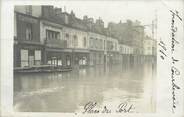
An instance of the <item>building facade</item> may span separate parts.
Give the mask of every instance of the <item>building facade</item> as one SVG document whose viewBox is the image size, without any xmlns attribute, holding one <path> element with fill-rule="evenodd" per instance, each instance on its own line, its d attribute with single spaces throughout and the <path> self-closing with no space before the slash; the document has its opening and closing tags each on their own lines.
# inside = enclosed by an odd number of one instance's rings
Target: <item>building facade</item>
<svg viewBox="0 0 184 117">
<path fill-rule="evenodd" d="M 15 12 L 15 17 L 16 23 L 14 39 L 14 66 L 19 67 L 26 67 L 30 66 L 39 65 L 43 64 L 43 55 L 42 57 L 43 50 L 43 46 L 40 40 L 40 26 L 39 28 L 40 21 L 38 18 L 27 14 L 23 14 L 18 12 Z"/>
<path fill-rule="evenodd" d="M 14 31 L 14 67 L 28 67 L 46 65 L 61 67 L 90 66 L 96 65 L 111 64 L 117 64 L 121 62 L 128 56 L 135 54 L 140 55 L 142 54 L 143 47 L 142 39 L 144 31 L 142 27 L 138 26 L 139 27 L 132 36 L 131 43 L 126 44 L 126 43 L 123 44 L 119 42 L 120 40 L 115 36 L 111 35 L 110 30 L 105 28 L 103 20 L 100 18 L 94 22 L 93 18 L 89 18 L 86 16 L 82 19 L 77 18 L 72 10 L 71 13 L 63 12 L 61 8 L 55 8 L 52 6 L 32 6 L 27 5 L 23 6 L 15 6 Z M 144 43 L 144 53 L 145 55 L 149 54 L 147 45 L 149 38 Z M 154 45 L 151 53 L 155 55 L 155 50 L 156 46 Z"/>
<path fill-rule="evenodd" d="M 105 43 L 106 37 L 103 35 L 95 33 L 89 32 L 89 42 L 90 58 L 90 65 L 99 65 L 104 64 L 104 59 Z"/>
<path fill-rule="evenodd" d="M 144 40 L 144 55 L 149 56 L 156 56 L 157 52 L 157 46 L 156 48 L 157 45 L 156 40 L 155 40 L 150 37 L 146 36 Z"/>
</svg>

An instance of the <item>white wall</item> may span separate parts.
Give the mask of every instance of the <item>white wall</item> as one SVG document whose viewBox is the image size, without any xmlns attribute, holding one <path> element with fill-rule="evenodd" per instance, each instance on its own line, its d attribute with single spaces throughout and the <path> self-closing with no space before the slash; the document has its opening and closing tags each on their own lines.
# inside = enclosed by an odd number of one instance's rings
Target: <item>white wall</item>
<svg viewBox="0 0 184 117">
<path fill-rule="evenodd" d="M 154 44 L 154 40 L 149 39 L 145 39 L 144 42 L 144 55 L 152 55 L 153 53 L 152 47 L 156 46 Z M 149 49 L 148 50 L 148 48 L 149 48 Z"/>
<path fill-rule="evenodd" d="M 112 42 L 114 47 L 112 51 L 118 51 L 118 40 L 110 37 L 107 37 L 107 40 Z M 117 45 L 115 49 L 115 43 Z"/>
<path fill-rule="evenodd" d="M 106 38 L 106 36 L 95 33 L 89 32 L 89 40 L 91 36 L 94 40 L 95 39 L 97 38 L 98 40 L 102 40 L 102 48 L 100 49 L 95 49 L 98 50 L 104 50 L 104 41 Z"/>
<path fill-rule="evenodd" d="M 78 43 L 76 47 L 75 45 L 75 48 L 84 49 L 88 49 L 89 45 L 88 33 L 84 31 L 76 29 L 69 28 L 67 27 L 63 27 L 63 36 L 65 36 L 65 34 L 69 34 L 69 41 L 68 39 L 69 44 L 69 48 L 74 48 L 74 46 L 72 42 L 73 42 L 73 36 L 76 35 L 78 40 Z M 84 47 L 84 43 L 83 45 L 84 41 L 84 36 L 86 39 L 86 47 Z M 64 38 L 65 40 L 65 37 Z"/>
</svg>

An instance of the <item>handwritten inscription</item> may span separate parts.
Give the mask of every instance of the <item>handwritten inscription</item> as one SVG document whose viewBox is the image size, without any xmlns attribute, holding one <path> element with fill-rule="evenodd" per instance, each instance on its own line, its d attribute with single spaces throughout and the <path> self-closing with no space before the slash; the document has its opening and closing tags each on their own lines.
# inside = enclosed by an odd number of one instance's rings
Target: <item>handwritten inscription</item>
<svg viewBox="0 0 184 117">
<path fill-rule="evenodd" d="M 87 113 L 90 114 L 105 113 L 111 113 L 115 112 L 116 113 L 131 113 L 135 111 L 132 111 L 136 108 L 132 105 L 134 104 L 130 104 L 127 102 L 120 103 L 115 110 L 113 110 L 106 107 L 108 106 L 103 106 L 103 107 L 99 109 L 98 107 L 97 109 L 97 102 L 88 102 L 84 107 L 84 109 L 83 114 Z"/>
<path fill-rule="evenodd" d="M 179 60 L 175 58 L 175 54 L 176 46 L 177 44 L 178 46 L 179 42 L 176 38 L 176 33 L 177 35 L 178 28 L 175 24 L 176 20 L 176 18 L 180 21 L 182 21 L 182 19 L 179 15 L 179 12 L 178 11 L 174 11 L 170 10 L 171 14 L 172 14 L 171 27 L 171 54 L 172 52 L 171 59 L 172 61 L 171 65 L 172 63 L 171 68 L 171 74 L 172 90 L 172 111 L 174 114 L 176 107 L 176 90 L 179 90 L 180 88 L 176 83 L 176 81 L 180 74 L 180 70 L 177 68 L 176 63 L 180 62 L 179 61 Z"/>
<path fill-rule="evenodd" d="M 130 105 L 126 102 L 122 103 L 118 106 L 118 108 L 116 112 L 119 113 L 123 113 L 121 112 L 126 113 L 130 113 L 134 108 L 132 104 Z"/>
<path fill-rule="evenodd" d="M 163 60 L 167 57 L 166 53 L 167 49 L 166 48 L 166 44 L 161 40 L 160 39 L 159 46 L 160 47 L 159 51 L 161 59 Z"/>
<path fill-rule="evenodd" d="M 170 11 L 172 14 L 171 29 L 171 33 L 172 43 L 171 49 L 172 53 L 173 53 L 175 49 L 175 45 L 180 43 L 176 40 L 175 35 L 176 37 L 176 33 L 178 29 L 175 25 L 175 18 L 176 16 L 179 20 L 183 21 L 182 20 L 179 15 L 177 10 L 176 12 L 175 10 L 175 12 L 171 10 Z"/>
</svg>

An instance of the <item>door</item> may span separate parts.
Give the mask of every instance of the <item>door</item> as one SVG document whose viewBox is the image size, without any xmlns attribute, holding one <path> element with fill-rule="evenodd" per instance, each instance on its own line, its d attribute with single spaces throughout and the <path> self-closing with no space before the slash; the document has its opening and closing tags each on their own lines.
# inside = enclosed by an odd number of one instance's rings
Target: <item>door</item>
<svg viewBox="0 0 184 117">
<path fill-rule="evenodd" d="M 29 65 L 31 68 L 34 64 L 34 56 L 29 56 Z"/>
</svg>

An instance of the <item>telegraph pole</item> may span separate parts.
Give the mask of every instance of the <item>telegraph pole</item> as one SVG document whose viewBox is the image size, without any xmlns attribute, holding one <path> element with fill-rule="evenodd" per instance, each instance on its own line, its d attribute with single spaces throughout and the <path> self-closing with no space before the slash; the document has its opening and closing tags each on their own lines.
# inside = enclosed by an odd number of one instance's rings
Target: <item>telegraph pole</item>
<svg viewBox="0 0 184 117">
<path fill-rule="evenodd" d="M 155 10 L 155 38 L 157 41 L 157 27 L 158 19 L 157 14 L 157 10 Z"/>
</svg>

